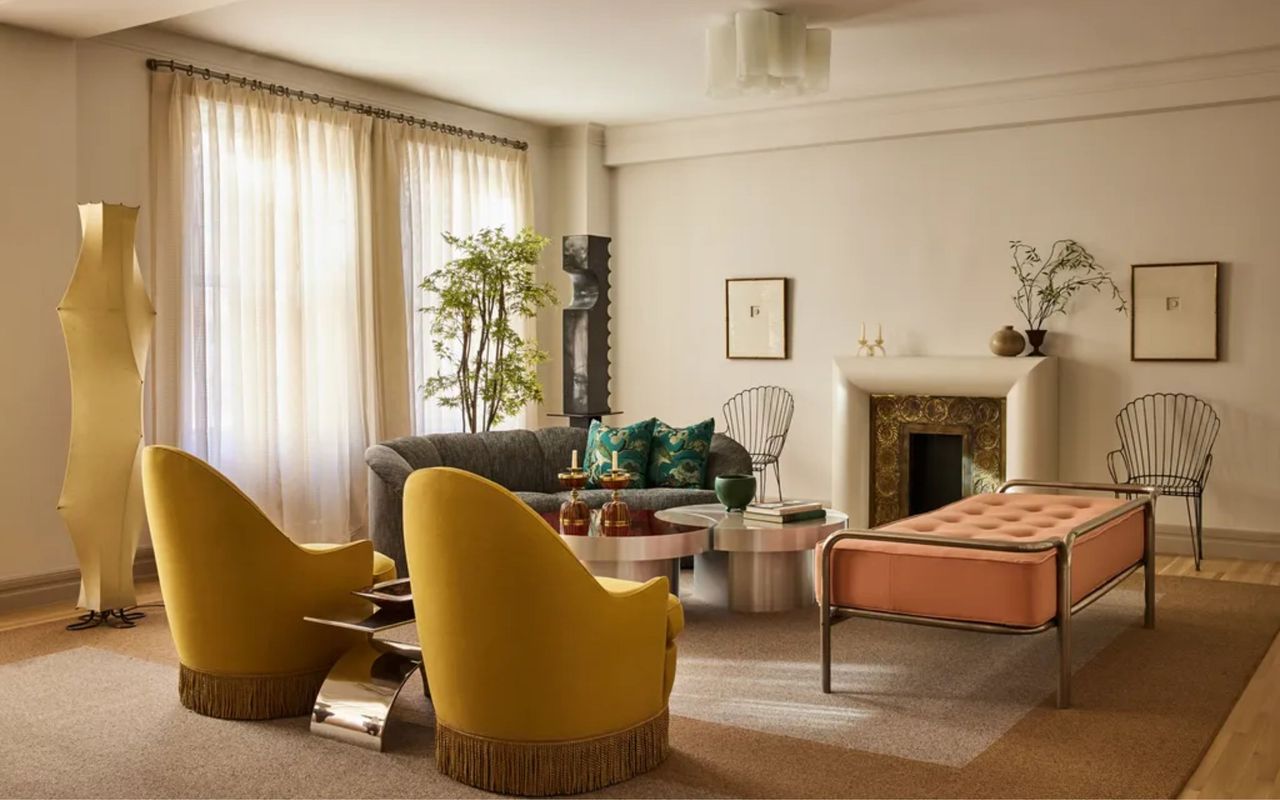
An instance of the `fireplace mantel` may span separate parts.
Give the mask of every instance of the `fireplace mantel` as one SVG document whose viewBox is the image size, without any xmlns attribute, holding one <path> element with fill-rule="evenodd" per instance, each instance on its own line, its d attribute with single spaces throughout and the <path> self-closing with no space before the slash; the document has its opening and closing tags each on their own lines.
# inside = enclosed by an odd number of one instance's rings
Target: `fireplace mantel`
<svg viewBox="0 0 1280 800">
<path fill-rule="evenodd" d="M 833 506 L 847 512 L 853 525 L 867 525 L 869 517 L 870 449 L 870 395 L 875 394 L 935 395 L 1006 398 L 1006 475 L 1010 478 L 1057 479 L 1058 473 L 1058 366 L 1056 358 L 1006 358 L 975 356 L 939 357 L 847 357 L 835 358 L 833 374 Z"/>
</svg>

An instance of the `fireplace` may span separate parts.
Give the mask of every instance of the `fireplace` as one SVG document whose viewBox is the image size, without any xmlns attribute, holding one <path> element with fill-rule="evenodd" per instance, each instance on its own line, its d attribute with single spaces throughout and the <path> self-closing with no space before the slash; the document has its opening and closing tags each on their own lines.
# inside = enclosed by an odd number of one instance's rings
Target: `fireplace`
<svg viewBox="0 0 1280 800">
<path fill-rule="evenodd" d="M 832 425 L 832 507 L 848 512 L 852 527 L 868 526 L 875 516 L 876 484 L 872 477 L 877 449 L 871 415 L 872 398 L 878 395 L 975 398 L 1002 401 L 1002 473 L 1009 478 L 1055 480 L 1058 476 L 1058 359 L 1052 356 L 1041 358 L 999 358 L 988 356 L 857 357 L 844 356 L 834 359 Z M 895 505 L 894 518 L 907 514 Z"/>
<path fill-rule="evenodd" d="M 966 452 L 967 439 L 962 432 L 942 432 L 908 431 L 908 458 L 905 466 L 907 490 L 904 500 L 909 515 L 923 514 L 961 499 L 965 494 L 966 487 L 971 487 L 971 461 Z"/>
<path fill-rule="evenodd" d="M 908 516 L 930 511 L 974 493 L 994 491 L 1005 478 L 1005 402 L 1003 398 L 914 395 L 871 395 L 871 495 L 872 525 L 882 525 Z"/>
</svg>

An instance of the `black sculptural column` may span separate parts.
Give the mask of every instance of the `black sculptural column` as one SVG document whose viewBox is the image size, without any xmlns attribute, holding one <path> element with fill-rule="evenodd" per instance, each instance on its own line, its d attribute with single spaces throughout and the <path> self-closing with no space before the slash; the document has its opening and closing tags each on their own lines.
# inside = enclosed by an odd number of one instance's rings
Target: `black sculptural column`
<svg viewBox="0 0 1280 800">
<path fill-rule="evenodd" d="M 568 417 L 572 427 L 589 427 L 591 421 L 620 412 L 609 409 L 609 252 L 610 238 L 596 235 L 572 235 L 563 237 L 563 268 L 570 276 L 572 283 L 572 299 L 563 311 L 563 391 L 564 413 L 556 416 Z"/>
</svg>

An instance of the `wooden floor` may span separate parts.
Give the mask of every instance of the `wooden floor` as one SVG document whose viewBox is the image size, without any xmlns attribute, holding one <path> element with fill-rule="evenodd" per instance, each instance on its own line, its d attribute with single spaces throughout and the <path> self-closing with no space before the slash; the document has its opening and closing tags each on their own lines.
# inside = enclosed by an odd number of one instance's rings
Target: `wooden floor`
<svg viewBox="0 0 1280 800">
<path fill-rule="evenodd" d="M 1182 798 L 1280 798 L 1280 637 L 1273 644 L 1182 793 Z M 1200 572 L 1196 574 L 1191 557 L 1157 557 L 1158 574 L 1274 585 L 1280 585 L 1280 562 L 1256 562 L 1216 559 L 1205 559 Z"/>
<path fill-rule="evenodd" d="M 1181 795 L 1185 798 L 1280 798 L 1280 641 L 1279 637 L 1272 645 L 1263 661 Z M 1158 574 L 1201 579 L 1280 585 L 1280 562 L 1254 562 L 1218 559 L 1206 560 L 1198 574 L 1189 556 L 1161 556 L 1157 558 Z M 73 619 L 77 614 L 67 603 L 0 615 L 0 631 L 53 621 Z M 140 604 L 160 602 L 159 584 L 150 582 L 138 585 Z"/>
</svg>

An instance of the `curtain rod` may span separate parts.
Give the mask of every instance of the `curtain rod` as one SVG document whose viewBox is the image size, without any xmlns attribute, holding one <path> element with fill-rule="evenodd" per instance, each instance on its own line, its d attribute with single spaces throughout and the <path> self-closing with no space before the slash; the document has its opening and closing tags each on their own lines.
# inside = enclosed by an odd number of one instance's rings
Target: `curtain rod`
<svg viewBox="0 0 1280 800">
<path fill-rule="evenodd" d="M 331 107 L 366 116 L 393 121 L 402 124 L 432 130 L 453 136 L 480 140 L 523 151 L 528 149 L 527 142 L 476 131 L 421 118 L 362 103 L 354 103 L 344 99 L 305 92 L 282 85 L 230 74 L 171 60 L 148 58 L 145 65 L 149 70 L 179 72 L 206 80 L 218 80 L 225 84 L 234 83 L 243 88 L 253 91 L 264 91 L 273 95 L 301 101 L 305 100 L 315 104 L 323 103 Z"/>
</svg>

